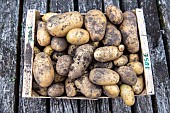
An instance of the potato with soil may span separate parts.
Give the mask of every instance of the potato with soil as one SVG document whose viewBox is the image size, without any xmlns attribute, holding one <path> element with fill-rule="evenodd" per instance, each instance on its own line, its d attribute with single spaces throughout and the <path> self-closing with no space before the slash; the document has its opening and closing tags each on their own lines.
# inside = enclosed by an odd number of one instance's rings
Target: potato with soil
<svg viewBox="0 0 170 113">
<path fill-rule="evenodd" d="M 100 85 L 113 85 L 118 83 L 120 78 L 118 73 L 110 69 L 106 68 L 94 68 L 94 69 L 90 71 L 89 78 L 90 81 L 95 84 Z"/>
<path fill-rule="evenodd" d="M 120 45 L 122 37 L 121 38 L 121 33 L 120 32 L 116 27 L 116 26 L 109 23 L 108 25 L 107 23 L 106 32 L 104 38 L 102 41 L 105 46 L 116 46 Z"/>
<path fill-rule="evenodd" d="M 47 96 L 47 88 L 45 87 L 41 87 L 40 85 L 35 82 L 33 82 L 33 87 L 34 91 L 43 96 Z"/>
<path fill-rule="evenodd" d="M 72 44 L 76 45 L 80 45 L 84 44 L 88 42 L 90 38 L 89 34 L 85 29 L 79 28 L 75 28 L 71 30 L 67 33 L 67 34 L 66 38 L 69 43 Z"/>
<path fill-rule="evenodd" d="M 80 46 L 76 49 L 75 56 L 73 58 L 73 62 L 70 67 L 70 69 L 68 75 L 69 79 L 74 79 L 79 77 L 82 76 L 82 75 L 88 67 L 92 61 L 93 57 L 94 47 L 92 45 L 88 44 L 85 44 Z"/>
<path fill-rule="evenodd" d="M 131 86 L 124 84 L 123 83 L 120 87 L 120 93 L 121 97 L 126 105 L 129 106 L 130 106 L 134 105 L 135 101 L 134 93 L 131 87 Z"/>
<path fill-rule="evenodd" d="M 91 70 L 95 68 L 106 68 L 110 69 L 113 68 L 113 64 L 112 61 L 106 62 L 102 62 L 94 61 L 94 63 L 93 61 L 89 67 Z"/>
<path fill-rule="evenodd" d="M 121 32 L 123 38 L 121 39 L 123 39 L 123 43 L 124 43 L 127 49 L 130 53 L 137 53 L 139 50 L 139 43 L 137 29 L 137 25 L 136 16 L 133 12 L 129 11 L 127 11 L 123 13 L 124 19 L 119 28 Z"/>
<path fill-rule="evenodd" d="M 75 54 L 76 49 L 80 46 L 77 45 L 69 45 L 68 50 L 68 55 L 72 56 L 72 58 Z"/>
<path fill-rule="evenodd" d="M 114 61 L 114 65 L 117 66 L 123 66 L 127 64 L 128 62 L 128 58 L 124 55 L 122 55 L 122 56 L 115 60 Z"/>
<path fill-rule="evenodd" d="M 65 86 L 66 94 L 69 98 L 70 97 L 76 96 L 77 93 L 76 88 L 74 82 L 70 82 L 72 81 L 67 78 L 65 82 Z"/>
<path fill-rule="evenodd" d="M 135 62 L 131 62 L 126 65 L 130 67 L 131 67 L 137 75 L 141 75 L 142 74 L 144 69 L 142 63 L 141 63 L 137 61 Z"/>
<path fill-rule="evenodd" d="M 57 83 L 52 85 L 48 88 L 48 96 L 52 97 L 56 97 L 61 96 L 64 92 L 64 85 L 61 83 Z"/>
<path fill-rule="evenodd" d="M 129 85 L 133 85 L 136 84 L 137 80 L 137 75 L 136 74 L 131 67 L 127 66 L 122 66 L 118 68 L 117 71 L 120 76 L 122 82 Z"/>
<path fill-rule="evenodd" d="M 35 46 L 34 47 L 34 53 L 35 57 L 38 53 L 42 52 Z"/>
<path fill-rule="evenodd" d="M 118 97 L 118 96 L 120 92 L 118 85 L 105 85 L 104 87 L 103 85 L 104 94 L 108 96 L 109 97 L 114 98 Z"/>
<path fill-rule="evenodd" d="M 53 82 L 54 78 L 54 70 L 52 62 L 50 56 L 49 56 L 45 53 L 43 52 L 39 52 L 41 53 L 38 53 L 35 57 L 33 64 L 33 74 L 36 82 L 42 87 L 48 87 Z"/>
<path fill-rule="evenodd" d="M 63 51 L 68 47 L 68 43 L 65 38 L 61 38 L 53 37 L 51 41 L 51 45 L 52 49 L 53 49 L 58 52 L 62 52 Z"/>
<path fill-rule="evenodd" d="M 141 75 L 137 77 L 137 81 L 135 85 L 132 86 L 133 92 L 138 95 L 141 94 L 144 88 L 144 80 L 142 75 Z"/>
<path fill-rule="evenodd" d="M 58 58 L 62 56 L 67 54 L 67 52 L 65 51 L 60 52 L 54 51 L 52 55 L 52 60 L 56 62 L 57 62 Z"/>
<path fill-rule="evenodd" d="M 89 98 L 97 98 L 101 96 L 102 90 L 100 87 L 100 86 L 95 85 L 89 81 L 89 79 L 87 75 L 84 75 L 82 76 L 76 80 L 75 79 L 75 84 L 78 89 L 79 89 L 82 94 Z"/>
<path fill-rule="evenodd" d="M 103 47 L 100 47 L 96 49 L 94 53 L 94 57 L 97 61 L 102 62 L 106 62 L 114 60 L 120 57 L 123 53 L 124 52 L 120 52 L 116 46 L 107 46 Z"/>
<path fill-rule="evenodd" d="M 129 57 L 129 62 L 132 62 L 139 61 L 139 57 L 138 54 L 130 54 Z"/>
<path fill-rule="evenodd" d="M 42 16 L 42 20 L 45 22 L 47 22 L 49 18 L 55 15 L 59 15 L 56 13 L 48 12 L 50 13 L 47 13 Z"/>
<path fill-rule="evenodd" d="M 88 11 L 85 16 L 85 27 L 89 33 L 90 35 L 91 40 L 95 42 L 101 41 L 103 38 L 105 33 L 106 25 L 107 21 L 105 15 L 99 10 L 94 9 L 89 11 Z"/>
<path fill-rule="evenodd" d="M 73 12 L 67 12 L 62 14 L 56 15 L 53 16 L 48 19 L 47 24 L 47 28 L 49 32 L 52 36 L 58 37 L 62 37 L 66 36 L 66 35 L 71 29 L 76 28 L 81 28 L 83 24 L 83 18 L 81 14 L 79 12 L 75 11 Z"/>
<path fill-rule="evenodd" d="M 46 28 L 46 23 L 44 22 L 39 22 L 38 24 L 37 37 L 37 41 L 40 46 L 46 46 L 50 44 L 51 37 L 50 36 Z"/>
<path fill-rule="evenodd" d="M 67 74 L 68 74 L 71 63 L 73 62 L 71 56 L 67 55 L 64 55 L 60 57 L 59 58 L 56 64 L 56 70 L 58 74 L 65 76 L 67 76 Z"/>
<path fill-rule="evenodd" d="M 50 45 L 49 45 L 45 47 L 43 51 L 48 55 L 51 56 L 53 52 L 54 51 Z"/>
<path fill-rule="evenodd" d="M 54 75 L 54 83 L 58 83 L 62 82 L 67 78 L 65 76 L 59 75 L 59 74 L 55 72 Z"/>
</svg>

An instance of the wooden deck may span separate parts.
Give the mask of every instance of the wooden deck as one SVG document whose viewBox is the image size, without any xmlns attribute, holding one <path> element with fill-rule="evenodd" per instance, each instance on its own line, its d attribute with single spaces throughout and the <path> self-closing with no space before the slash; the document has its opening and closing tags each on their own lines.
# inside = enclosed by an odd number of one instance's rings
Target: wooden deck
<svg viewBox="0 0 170 113">
<path fill-rule="evenodd" d="M 0 113 L 14 113 L 12 112 L 21 113 L 170 113 L 170 49 L 170 4 L 169 0 L 12 0 L 0 0 L 0 8 L 1 6 L 0 15 Z M 25 30 L 26 14 L 28 9 L 35 9 L 40 10 L 41 13 L 52 12 L 59 12 L 74 11 L 87 12 L 88 10 L 96 8 L 104 12 L 105 7 L 109 4 L 113 4 L 119 7 L 124 11 L 133 9 L 138 7 L 142 7 L 144 11 L 147 30 L 153 72 L 155 89 L 155 95 L 151 96 L 136 97 L 136 102 L 134 106 L 130 107 L 126 106 L 120 98 L 112 99 L 101 99 L 96 101 L 92 100 L 68 100 L 46 99 L 38 99 L 22 98 L 21 95 L 22 84 L 23 66 L 24 36 Z"/>
</svg>

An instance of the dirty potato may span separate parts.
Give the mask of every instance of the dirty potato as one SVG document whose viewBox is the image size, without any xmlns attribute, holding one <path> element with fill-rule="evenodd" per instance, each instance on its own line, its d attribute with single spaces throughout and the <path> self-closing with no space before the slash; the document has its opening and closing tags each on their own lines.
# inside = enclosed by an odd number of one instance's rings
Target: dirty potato
<svg viewBox="0 0 170 113">
<path fill-rule="evenodd" d="M 121 32 L 123 39 L 122 37 L 123 41 L 123 42 L 127 48 L 127 50 L 131 53 L 137 53 L 139 50 L 139 43 L 137 29 L 137 25 L 136 16 L 133 12 L 129 11 L 127 11 L 123 13 L 124 19 L 119 28 Z"/>
<path fill-rule="evenodd" d="M 52 55 L 52 60 L 56 62 L 57 62 L 58 58 L 62 56 L 67 54 L 67 52 L 66 51 L 60 52 L 54 51 Z"/>
<path fill-rule="evenodd" d="M 65 76 L 59 75 L 59 74 L 55 72 L 54 75 L 54 83 L 58 83 L 62 82 L 67 78 Z"/>
<path fill-rule="evenodd" d="M 124 53 L 122 52 L 120 52 L 116 46 L 107 46 L 103 47 L 100 47 L 96 49 L 94 53 L 94 57 L 97 61 L 102 62 L 106 62 L 117 59 L 118 58 Z"/>
<path fill-rule="evenodd" d="M 134 93 L 138 95 L 141 94 L 144 88 L 144 80 L 142 75 L 141 75 L 137 77 L 137 80 L 136 85 L 135 83 L 132 87 Z"/>
<path fill-rule="evenodd" d="M 123 66 L 127 64 L 128 62 L 128 58 L 124 55 L 123 55 L 117 59 L 113 61 L 115 66 Z"/>
<path fill-rule="evenodd" d="M 54 49 L 56 51 L 61 52 L 65 50 L 68 46 L 68 43 L 65 38 L 61 38 L 53 37 L 51 41 L 51 45 L 52 49 Z"/>
<path fill-rule="evenodd" d="M 94 68 L 94 69 L 90 71 L 89 78 L 90 81 L 95 84 L 100 85 L 113 85 L 118 83 L 120 78 L 118 73 L 110 69 L 104 68 Z"/>
<path fill-rule="evenodd" d="M 141 63 L 137 61 L 135 62 L 131 62 L 126 65 L 130 67 L 135 71 L 135 72 L 137 75 L 141 75 L 143 73 L 144 69 L 142 63 Z"/>
<path fill-rule="evenodd" d="M 89 67 L 91 70 L 95 68 L 106 68 L 110 69 L 113 68 L 113 64 L 112 61 L 106 62 L 102 62 L 94 61 L 94 63 L 93 61 Z"/>
<path fill-rule="evenodd" d="M 106 8 L 106 15 L 112 23 L 118 25 L 116 24 L 120 24 L 123 20 L 123 14 L 121 10 L 115 6 L 113 5 L 108 5 Z"/>
<path fill-rule="evenodd" d="M 107 21 L 105 15 L 99 10 L 93 9 L 95 10 L 91 10 L 86 13 L 85 18 L 85 28 L 86 28 L 90 35 L 91 40 L 95 42 L 97 42 L 103 39 L 105 33 L 106 25 Z"/>
<path fill-rule="evenodd" d="M 47 88 L 45 87 L 41 87 L 40 85 L 35 82 L 33 82 L 33 87 L 34 91 L 43 96 L 47 96 Z"/>
<path fill-rule="evenodd" d="M 139 61 L 139 57 L 138 54 L 130 54 L 129 57 L 129 62 L 132 62 Z"/>
<path fill-rule="evenodd" d="M 52 62 L 50 56 L 49 56 L 45 53 L 43 52 L 39 52 L 41 53 L 38 53 L 35 57 L 33 64 L 33 74 L 36 82 L 42 87 L 48 87 L 53 82 L 54 78 L 54 70 Z"/>
<path fill-rule="evenodd" d="M 35 46 L 34 47 L 34 53 L 35 57 L 38 53 L 42 52 Z"/>
<path fill-rule="evenodd" d="M 47 22 L 49 18 L 53 16 L 54 15 L 59 15 L 56 13 L 48 12 L 50 13 L 47 13 L 42 16 L 42 20 L 45 22 Z"/>
<path fill-rule="evenodd" d="M 75 52 L 78 47 L 78 45 L 69 45 L 68 50 L 68 55 L 72 56 L 72 58 L 75 54 Z"/>
<path fill-rule="evenodd" d="M 73 82 L 67 78 L 65 82 L 65 86 L 66 94 L 69 98 L 70 97 L 76 96 L 77 93 L 76 88 L 74 82 Z"/>
<path fill-rule="evenodd" d="M 104 94 L 108 96 L 109 97 L 114 98 L 118 97 L 118 96 L 120 92 L 119 87 L 116 85 L 105 85 L 104 87 L 103 85 Z"/>
<path fill-rule="evenodd" d="M 122 82 L 129 85 L 133 85 L 136 84 L 137 80 L 137 75 L 136 74 L 131 67 L 127 66 L 122 66 L 118 68 L 117 71 L 120 76 Z"/>
<path fill-rule="evenodd" d="M 64 92 L 64 85 L 61 83 L 57 83 L 52 85 L 48 88 L 48 96 L 52 97 L 56 97 L 61 96 Z"/>
<path fill-rule="evenodd" d="M 50 45 L 49 45 L 45 47 L 43 51 L 48 55 L 51 56 L 53 52 L 54 51 Z"/>
<path fill-rule="evenodd" d="M 52 36 L 58 37 L 62 37 L 66 36 L 66 35 L 71 29 L 76 28 L 81 28 L 83 24 L 83 18 L 81 14 L 79 12 L 75 11 L 73 12 L 67 12 L 62 14 L 56 15 L 53 16 L 48 19 L 47 24 L 47 28 L 49 32 Z"/>
<path fill-rule="evenodd" d="M 71 30 L 67 33 L 67 34 L 66 38 L 69 43 L 72 44 L 76 45 L 80 45 L 84 44 L 88 42 L 90 37 L 88 32 L 85 30 L 81 28 L 75 28 Z"/>
<path fill-rule="evenodd" d="M 69 69 L 70 66 L 72 62 L 72 60 L 71 56 L 67 55 L 62 55 L 64 56 L 59 57 L 57 62 L 56 65 L 56 70 L 58 74 L 65 76 L 67 76 Z"/>
</svg>

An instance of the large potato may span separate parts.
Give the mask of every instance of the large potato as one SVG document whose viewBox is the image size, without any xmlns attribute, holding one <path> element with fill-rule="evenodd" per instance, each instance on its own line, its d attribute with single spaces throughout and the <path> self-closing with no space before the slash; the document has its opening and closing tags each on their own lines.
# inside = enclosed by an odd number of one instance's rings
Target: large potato
<svg viewBox="0 0 170 113">
<path fill-rule="evenodd" d="M 114 61 L 114 65 L 117 66 L 122 66 L 127 64 L 128 62 L 128 58 L 124 55 L 122 55 L 122 56 L 115 60 Z"/>
<path fill-rule="evenodd" d="M 48 96 L 53 97 L 61 96 L 64 92 L 64 85 L 61 83 L 57 83 L 52 85 L 48 88 Z"/>
<path fill-rule="evenodd" d="M 72 58 L 68 55 L 65 55 L 61 56 L 58 60 L 56 64 L 56 70 L 58 74 L 65 76 L 67 76 L 70 66 L 72 62 Z"/>
<path fill-rule="evenodd" d="M 141 75 L 137 77 L 137 81 L 135 85 L 132 86 L 132 88 L 135 94 L 139 94 L 142 93 L 142 92 L 144 88 L 144 80 L 142 75 Z"/>
<path fill-rule="evenodd" d="M 33 74 L 36 81 L 41 87 L 48 87 L 53 82 L 54 78 L 54 70 L 52 62 L 50 58 L 46 53 L 42 52 L 41 52 L 39 53 L 35 56 L 35 57 L 33 65 Z"/>
<path fill-rule="evenodd" d="M 94 68 L 94 69 L 90 71 L 89 80 L 93 83 L 99 85 L 113 85 L 118 83 L 120 78 L 118 74 L 119 73 L 117 73 L 114 71 L 110 69 L 104 68 Z"/>
<path fill-rule="evenodd" d="M 116 28 L 117 27 L 111 24 L 107 24 L 106 31 L 103 41 L 102 41 L 105 46 L 116 46 L 120 45 L 122 37 L 121 38 L 121 34 L 120 31 Z"/>
<path fill-rule="evenodd" d="M 113 68 L 113 64 L 112 61 L 106 62 L 102 62 L 94 61 L 94 63 L 93 61 L 89 67 L 90 69 L 97 68 L 109 68 L 109 69 Z"/>
<path fill-rule="evenodd" d="M 131 86 L 124 84 L 123 83 L 120 87 L 120 96 L 121 96 L 123 100 L 126 105 L 131 106 L 135 103 L 135 98 L 134 93 L 131 87 Z"/>
<path fill-rule="evenodd" d="M 42 16 L 42 20 L 45 22 L 47 22 L 49 18 L 55 15 L 59 15 L 56 13 L 48 12 L 50 13 L 47 13 Z"/>
<path fill-rule="evenodd" d="M 88 32 L 86 30 L 79 28 L 75 28 L 71 30 L 67 33 L 67 34 L 66 38 L 69 43 L 72 44 L 76 45 L 80 45 L 84 44 L 88 42 L 90 37 Z"/>
<path fill-rule="evenodd" d="M 132 62 L 139 61 L 139 57 L 138 54 L 130 54 L 129 57 L 129 62 Z"/>
<path fill-rule="evenodd" d="M 33 82 L 33 87 L 34 91 L 43 96 L 47 96 L 47 88 L 45 87 L 41 87 L 40 85 L 35 82 Z"/>
<path fill-rule="evenodd" d="M 108 5 L 106 8 L 106 15 L 113 24 L 120 24 L 123 20 L 123 14 L 121 10 L 115 6 L 111 5 Z"/>
<path fill-rule="evenodd" d="M 52 49 L 54 49 L 56 51 L 61 52 L 65 50 L 68 46 L 68 41 L 67 43 L 66 39 L 62 38 L 59 38 L 53 37 L 51 41 L 51 45 Z"/>
<path fill-rule="evenodd" d="M 116 85 L 105 85 L 104 87 L 103 85 L 104 94 L 108 96 L 109 97 L 114 98 L 118 97 L 118 96 L 120 92 L 119 87 Z"/>
<path fill-rule="evenodd" d="M 92 41 L 97 42 L 103 39 L 105 32 L 106 27 L 106 23 L 107 21 L 105 15 L 99 10 L 97 10 L 93 9 L 95 10 L 91 10 L 86 13 L 85 18 L 85 26 L 90 35 L 90 37 Z"/>
<path fill-rule="evenodd" d="M 67 36 L 66 35 L 71 29 L 76 28 L 81 28 L 83 24 L 83 18 L 81 14 L 79 12 L 75 11 L 73 12 L 67 12 L 62 14 L 56 15 L 53 16 L 48 19 L 47 24 L 47 28 L 49 32 L 52 36 L 61 37 Z"/>
<path fill-rule="evenodd" d="M 101 62 L 105 62 L 117 59 L 118 58 L 124 53 L 122 52 L 120 52 L 117 47 L 113 46 L 106 46 L 104 47 L 100 47 L 96 49 L 94 53 L 94 57 L 97 61 Z"/>
<path fill-rule="evenodd" d="M 124 19 L 119 28 L 123 37 L 123 42 L 127 48 L 128 51 L 132 53 L 137 53 L 139 50 L 139 43 L 137 29 L 137 24 L 136 17 L 134 13 L 129 11 L 127 11 L 123 14 L 124 18 Z"/>
<path fill-rule="evenodd" d="M 97 98 L 101 96 L 102 90 L 99 86 L 95 85 L 89 81 L 89 78 L 85 75 L 82 76 L 76 80 L 75 79 L 75 84 L 78 89 L 79 89 L 82 94 L 89 98 Z"/>
<path fill-rule="evenodd" d="M 75 56 L 73 58 L 73 62 L 70 67 L 70 69 L 68 75 L 69 79 L 74 79 L 79 77 L 82 76 L 82 75 L 88 67 L 91 62 L 92 62 L 93 56 L 94 47 L 92 45 L 88 44 L 85 44 L 80 46 L 76 49 Z"/>
<path fill-rule="evenodd" d="M 77 93 L 76 88 L 74 82 L 72 82 L 68 79 L 66 79 L 65 84 L 66 95 L 69 97 L 72 97 L 76 95 Z"/>
<path fill-rule="evenodd" d="M 72 56 L 72 58 L 75 54 L 75 52 L 78 47 L 78 45 L 69 45 L 68 50 L 68 55 Z"/>
<path fill-rule="evenodd" d="M 126 65 L 130 67 L 131 67 L 135 72 L 137 75 L 141 75 L 142 74 L 144 69 L 142 63 L 141 63 L 137 61 L 135 62 L 131 62 Z"/>
<path fill-rule="evenodd" d="M 136 84 L 137 80 L 137 78 L 136 74 L 131 67 L 127 66 L 122 66 L 118 68 L 117 71 L 119 74 L 122 82 L 129 85 L 133 85 Z"/>
</svg>

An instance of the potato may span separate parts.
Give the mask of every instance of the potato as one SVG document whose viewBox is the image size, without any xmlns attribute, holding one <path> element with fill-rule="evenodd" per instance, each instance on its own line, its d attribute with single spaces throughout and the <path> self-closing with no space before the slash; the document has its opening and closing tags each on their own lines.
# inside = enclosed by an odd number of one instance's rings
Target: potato
<svg viewBox="0 0 170 113">
<path fill-rule="evenodd" d="M 139 57 L 138 54 L 130 54 L 129 57 L 129 62 L 132 62 L 139 61 Z"/>
<path fill-rule="evenodd" d="M 137 81 L 135 85 L 132 86 L 133 92 L 138 95 L 139 94 L 141 94 L 144 88 L 144 80 L 142 75 L 141 75 L 137 77 Z"/>
<path fill-rule="evenodd" d="M 130 67 L 131 67 L 137 75 L 141 75 L 142 74 L 144 69 L 142 63 L 141 63 L 137 61 L 135 62 L 131 62 L 126 65 Z"/>
<path fill-rule="evenodd" d="M 105 85 L 104 87 L 103 85 L 104 94 L 108 96 L 109 97 L 114 98 L 118 97 L 118 96 L 120 92 L 119 87 L 116 85 Z"/>
<path fill-rule="evenodd" d="M 34 53 L 35 57 L 38 53 L 42 52 L 35 46 L 34 47 Z"/>
<path fill-rule="evenodd" d="M 62 38 L 53 37 L 51 41 L 51 45 L 52 49 L 54 49 L 56 51 L 61 52 L 65 50 L 68 46 L 68 41 L 67 43 L 66 39 Z"/>
<path fill-rule="evenodd" d="M 137 26 L 136 15 L 133 13 L 129 11 L 125 11 L 127 12 L 124 12 L 123 17 L 124 15 L 124 19 L 119 28 L 121 32 L 123 39 L 122 37 L 123 41 L 123 42 L 127 48 L 127 50 L 131 53 L 137 53 L 139 50 L 139 43 L 137 30 Z"/>
<path fill-rule="evenodd" d="M 89 78 L 90 81 L 95 84 L 100 85 L 113 85 L 118 83 L 120 78 L 118 74 L 119 73 L 117 73 L 114 71 L 110 69 L 104 68 L 94 68 L 94 69 L 90 71 Z"/>
<path fill-rule="evenodd" d="M 133 85 L 136 84 L 137 80 L 137 78 L 136 74 L 131 67 L 127 66 L 122 66 L 118 68 L 117 71 L 120 76 L 122 82 L 129 85 Z"/>
<path fill-rule="evenodd" d="M 66 51 L 60 52 L 54 51 L 52 56 L 52 60 L 56 62 L 58 59 L 60 57 L 67 54 Z"/>
<path fill-rule="evenodd" d="M 118 50 L 121 52 L 123 52 L 125 48 L 126 47 L 122 44 L 121 43 L 118 47 Z"/>
<path fill-rule="evenodd" d="M 75 54 L 76 48 L 77 50 L 78 45 L 69 45 L 68 50 L 68 55 L 72 56 L 72 58 Z"/>
<path fill-rule="evenodd" d="M 48 88 L 48 96 L 53 97 L 61 96 L 64 92 L 64 85 L 61 83 L 57 83 L 52 85 Z"/>
<path fill-rule="evenodd" d="M 68 79 L 66 79 L 65 84 L 66 95 L 69 97 L 77 96 L 76 95 L 77 93 L 76 88 L 74 82 L 72 82 Z"/>
<path fill-rule="evenodd" d="M 111 24 L 107 24 L 106 31 L 104 38 L 102 41 L 105 46 L 116 46 L 120 45 L 122 37 L 121 38 L 121 33 L 120 32 L 116 27 L 116 26 Z"/>
<path fill-rule="evenodd" d="M 70 69 L 68 75 L 69 79 L 74 79 L 79 77 L 82 76 L 82 75 L 88 67 L 92 61 L 93 57 L 93 55 L 94 47 L 92 45 L 88 44 L 85 44 L 80 46 L 76 49 L 75 56 L 73 58 L 73 62 L 70 67 Z"/>
<path fill-rule="evenodd" d="M 57 62 L 56 65 L 56 70 L 58 74 L 65 76 L 67 76 L 68 72 L 69 72 L 69 68 L 72 62 L 73 62 L 71 56 L 67 55 L 62 55 L 64 56 L 59 57 Z"/>
<path fill-rule="evenodd" d="M 95 10 L 91 10 L 86 13 L 85 18 L 85 28 L 86 28 L 90 35 L 91 40 L 95 42 L 101 41 L 103 38 L 105 33 L 106 25 L 107 20 L 106 19 L 105 15 L 99 10 L 93 9 Z"/>
<path fill-rule="evenodd" d="M 122 56 L 115 60 L 114 61 L 114 65 L 117 66 L 123 66 L 127 64 L 128 62 L 128 58 L 124 55 L 122 55 Z"/>
<path fill-rule="evenodd" d="M 50 13 L 47 13 L 42 16 L 42 20 L 45 22 L 47 22 L 49 18 L 53 16 L 54 15 L 59 15 L 56 13 L 48 12 Z"/>
<path fill-rule="evenodd" d="M 79 89 L 82 94 L 89 98 L 97 98 L 101 96 L 102 90 L 99 86 L 95 85 L 89 81 L 89 77 L 88 79 L 87 75 L 84 75 L 82 76 L 76 80 L 75 79 L 75 84 L 78 89 Z"/>
<path fill-rule="evenodd" d="M 108 5 L 106 8 L 106 15 L 112 23 L 118 25 L 116 24 L 120 24 L 123 20 L 123 14 L 121 10 L 115 6 L 111 5 Z"/>
<path fill-rule="evenodd" d="M 37 31 L 42 28 L 46 28 L 46 22 L 45 22 L 38 20 L 37 22 L 36 20 L 36 25 Z"/>
<path fill-rule="evenodd" d="M 106 62 L 117 59 L 118 58 L 124 53 L 122 52 L 120 52 L 117 47 L 113 46 L 106 46 L 104 47 L 100 47 L 96 49 L 94 53 L 94 57 L 97 61 L 102 62 Z"/>
<path fill-rule="evenodd" d="M 32 95 L 30 96 L 34 97 L 38 97 L 39 96 L 33 89 L 32 91 Z"/>
<path fill-rule="evenodd" d="M 93 61 L 89 67 L 92 71 L 93 68 L 106 68 L 110 69 L 113 68 L 113 64 L 112 61 L 106 62 L 102 62 L 94 61 L 94 63 Z"/>
<path fill-rule="evenodd" d="M 55 72 L 54 75 L 54 83 L 64 82 L 63 81 L 67 78 L 65 76 L 59 75 L 59 74 Z"/>
<path fill-rule="evenodd" d="M 76 45 L 80 45 L 84 44 L 88 42 L 90 37 L 88 32 L 85 30 L 81 28 L 75 28 L 71 30 L 67 33 L 67 34 L 66 38 L 69 43 L 72 44 Z"/>
<path fill-rule="evenodd" d="M 81 14 L 79 12 L 75 11 L 73 12 L 67 12 L 62 14 L 56 15 L 53 16 L 48 19 L 47 24 L 47 28 L 49 32 L 52 36 L 61 37 L 67 36 L 66 35 L 71 29 L 76 28 L 81 28 L 83 24 L 83 18 Z"/>
<path fill-rule="evenodd" d="M 45 87 L 46 88 L 42 87 L 35 82 L 33 82 L 33 87 L 34 91 L 43 96 L 47 96 L 47 88 Z"/>
<path fill-rule="evenodd" d="M 40 46 L 46 46 L 50 44 L 51 37 L 50 36 L 46 28 L 46 24 L 42 22 L 40 22 L 38 26 L 37 35 L 37 41 Z"/>
<path fill-rule="evenodd" d="M 48 55 L 51 56 L 53 52 L 54 51 L 50 45 L 49 45 L 45 47 L 43 51 Z"/>
<path fill-rule="evenodd" d="M 130 106 L 134 105 L 135 101 L 134 93 L 131 87 L 131 86 L 124 84 L 123 83 L 120 87 L 120 93 L 121 97 L 126 105 Z"/>
<path fill-rule="evenodd" d="M 33 64 L 33 74 L 36 82 L 42 87 L 48 87 L 53 82 L 54 78 L 54 70 L 52 62 L 50 58 L 46 53 L 42 52 L 41 52 L 39 53 L 35 56 L 35 58 Z"/>
</svg>

